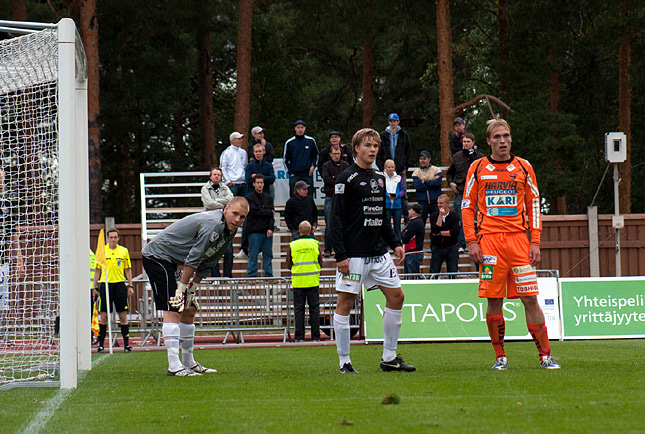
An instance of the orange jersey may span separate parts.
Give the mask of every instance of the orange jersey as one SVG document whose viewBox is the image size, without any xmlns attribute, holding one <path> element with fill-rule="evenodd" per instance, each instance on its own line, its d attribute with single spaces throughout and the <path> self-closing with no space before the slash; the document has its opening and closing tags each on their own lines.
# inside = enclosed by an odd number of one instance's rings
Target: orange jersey
<svg viewBox="0 0 645 434">
<path fill-rule="evenodd" d="M 512 155 L 509 161 L 497 162 L 493 160 L 488 156 L 475 161 L 471 165 L 467 175 L 462 204 L 462 214 L 464 235 L 468 244 L 478 241 L 476 236 L 498 233 L 524 232 L 530 230 L 532 244 L 540 244 L 541 221 L 540 202 L 540 197 L 535 175 L 533 168 L 527 160 Z M 475 214 L 477 212 L 478 232 L 475 231 Z"/>
</svg>

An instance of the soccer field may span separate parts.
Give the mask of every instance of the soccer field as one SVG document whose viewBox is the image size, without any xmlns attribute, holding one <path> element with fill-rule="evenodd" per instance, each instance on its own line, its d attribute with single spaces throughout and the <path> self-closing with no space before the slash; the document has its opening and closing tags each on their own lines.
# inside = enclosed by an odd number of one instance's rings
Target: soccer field
<svg viewBox="0 0 645 434">
<path fill-rule="evenodd" d="M 645 430 L 642 411 L 645 406 L 645 340 L 552 342 L 552 351 L 564 368 L 560 372 L 539 369 L 536 349 L 532 342 L 508 342 L 509 371 L 495 372 L 490 369 L 495 357 L 489 343 L 400 344 L 399 349 L 405 361 L 418 366 L 415 373 L 383 373 L 378 368 L 382 347 L 378 345 L 352 346 L 352 361 L 359 375 L 338 374 L 335 346 L 314 347 L 236 348 L 196 351 L 196 359 L 205 365 L 219 369 L 217 374 L 179 378 L 165 376 L 167 361 L 165 351 L 93 355 L 94 368 L 81 379 L 76 390 L 66 392 L 55 389 L 14 389 L 0 393 L 3 432 L 134 432 L 138 433 L 191 432 L 344 432 L 407 433 L 424 432 L 632 432 Z M 396 394 L 400 400 L 396 405 L 383 405 L 383 398 Z"/>
</svg>

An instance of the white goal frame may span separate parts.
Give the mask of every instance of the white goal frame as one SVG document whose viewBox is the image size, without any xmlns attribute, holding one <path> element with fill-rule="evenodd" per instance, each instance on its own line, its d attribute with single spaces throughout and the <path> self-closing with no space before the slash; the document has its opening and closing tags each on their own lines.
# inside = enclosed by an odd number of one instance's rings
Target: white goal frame
<svg viewBox="0 0 645 434">
<path fill-rule="evenodd" d="M 59 381 L 53 380 L 18 381 L 4 385 L 2 389 L 14 387 L 37 387 L 52 386 L 67 389 L 76 388 L 78 370 L 91 370 L 90 305 L 89 277 L 90 273 L 88 143 L 87 102 L 87 67 L 85 53 L 73 19 L 65 18 L 55 24 L 12 21 L 0 21 L 0 31 L 18 34 L 28 34 L 50 29 L 56 30 L 58 51 L 58 82 L 57 86 L 58 108 L 58 141 L 59 159 L 58 214 L 60 308 Z"/>
</svg>

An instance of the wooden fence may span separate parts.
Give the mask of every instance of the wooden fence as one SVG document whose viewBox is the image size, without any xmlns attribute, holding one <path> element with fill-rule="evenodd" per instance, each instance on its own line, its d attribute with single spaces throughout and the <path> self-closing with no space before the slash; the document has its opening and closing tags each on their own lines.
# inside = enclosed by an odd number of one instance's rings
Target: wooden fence
<svg viewBox="0 0 645 434">
<path fill-rule="evenodd" d="M 542 255 L 541 269 L 557 269 L 562 277 L 591 277 L 593 256 L 597 254 L 598 275 L 602 277 L 615 276 L 615 242 L 614 231 L 611 226 L 612 222 L 611 215 L 600 215 L 597 219 L 597 240 L 598 248 L 589 248 L 595 244 L 590 236 L 588 215 L 543 216 Z M 621 257 L 621 275 L 626 276 L 645 276 L 645 214 L 625 214 L 625 228 L 620 231 Z M 116 224 L 122 236 L 120 243 L 129 249 L 133 265 L 134 276 L 142 273 L 141 256 L 141 224 Z M 97 237 L 102 225 L 91 225 L 91 248 L 95 249 Z M 241 271 L 246 268 L 245 261 L 239 261 L 235 268 Z M 468 255 L 461 255 L 460 262 L 467 267 Z M 427 256 L 421 272 L 429 272 L 423 268 L 430 266 Z M 291 237 L 283 237 L 285 245 Z M 287 248 L 283 244 L 279 250 L 283 251 Z M 281 275 L 289 275 L 284 271 Z M 235 240 L 239 243 L 239 237 Z"/>
</svg>

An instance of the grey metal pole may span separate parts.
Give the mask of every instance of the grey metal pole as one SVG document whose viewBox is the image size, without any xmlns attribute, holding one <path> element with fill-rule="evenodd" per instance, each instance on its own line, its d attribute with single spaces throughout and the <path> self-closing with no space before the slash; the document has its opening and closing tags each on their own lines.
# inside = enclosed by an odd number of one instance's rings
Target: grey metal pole
<svg viewBox="0 0 645 434">
<path fill-rule="evenodd" d="M 619 172 L 618 165 L 616 162 L 614 165 L 613 180 L 614 178 L 614 199 L 615 215 L 618 216 L 620 215 L 619 204 Z M 620 240 L 620 228 L 614 228 L 615 240 L 616 271 L 616 277 L 621 277 L 621 263 Z"/>
</svg>

